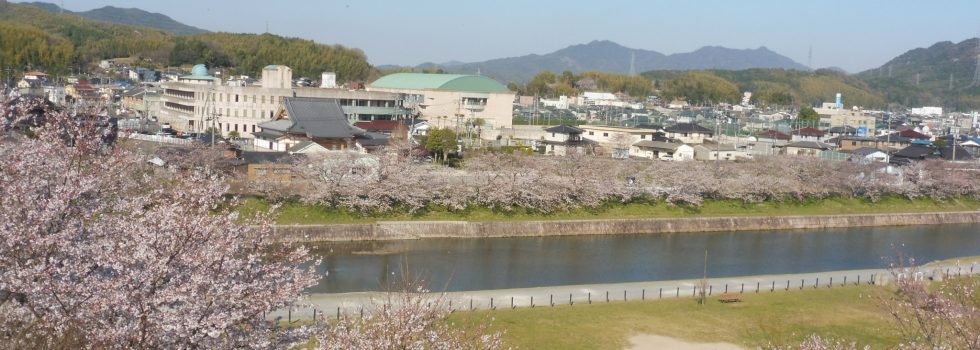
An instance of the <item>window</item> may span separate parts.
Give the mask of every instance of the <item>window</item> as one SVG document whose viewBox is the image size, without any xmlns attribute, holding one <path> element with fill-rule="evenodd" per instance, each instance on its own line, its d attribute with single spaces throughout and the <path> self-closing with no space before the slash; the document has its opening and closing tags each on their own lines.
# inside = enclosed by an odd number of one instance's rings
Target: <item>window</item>
<svg viewBox="0 0 980 350">
<path fill-rule="evenodd" d="M 641 139 L 646 139 L 647 135 L 643 134 L 640 135 Z"/>
<path fill-rule="evenodd" d="M 235 102 L 239 102 L 239 96 L 237 93 L 235 96 Z"/>
<path fill-rule="evenodd" d="M 593 136 L 594 134 L 594 132 L 593 131 L 589 131 L 588 134 L 588 135 Z"/>
<path fill-rule="evenodd" d="M 263 95 L 261 99 L 261 103 L 263 104 L 267 103 L 266 102 L 265 103 L 266 99 L 265 97 L 267 97 Z"/>
<path fill-rule="evenodd" d="M 238 128 L 239 124 L 235 123 L 237 124 L 234 124 L 234 131 L 237 132 L 238 132 Z"/>
<path fill-rule="evenodd" d="M 256 132 L 255 130 L 255 126 L 253 123 L 251 126 L 251 132 L 254 132 L 252 133 Z"/>
<path fill-rule="evenodd" d="M 856 141 L 852 141 L 851 144 L 852 146 L 856 146 L 857 144 L 857 142 Z"/>
<path fill-rule="evenodd" d="M 603 133 L 603 137 L 607 137 L 610 135 L 607 133 Z"/>
<path fill-rule="evenodd" d="M 555 137 L 555 133 L 551 133 L 551 137 Z"/>
</svg>

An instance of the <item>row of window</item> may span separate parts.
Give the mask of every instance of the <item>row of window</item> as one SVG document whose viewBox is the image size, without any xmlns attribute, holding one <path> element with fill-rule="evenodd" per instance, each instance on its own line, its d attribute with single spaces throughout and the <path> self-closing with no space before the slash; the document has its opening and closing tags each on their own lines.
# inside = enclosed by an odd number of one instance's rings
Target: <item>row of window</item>
<svg viewBox="0 0 980 350">
<path fill-rule="evenodd" d="M 255 124 L 246 124 L 218 123 L 218 129 L 221 130 L 223 126 L 225 132 L 229 132 L 233 131 L 238 132 L 248 132 L 255 133 L 257 129 Z M 239 130 L 239 126 L 241 126 L 241 130 Z M 250 126 L 250 131 L 249 129 Z"/>
</svg>

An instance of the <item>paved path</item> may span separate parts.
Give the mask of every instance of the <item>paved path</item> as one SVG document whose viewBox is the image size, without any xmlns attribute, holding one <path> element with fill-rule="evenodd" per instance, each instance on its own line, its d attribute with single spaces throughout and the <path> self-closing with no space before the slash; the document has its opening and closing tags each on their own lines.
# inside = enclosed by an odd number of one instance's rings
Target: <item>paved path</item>
<svg viewBox="0 0 980 350">
<path fill-rule="evenodd" d="M 553 305 L 581 304 L 663 299 L 680 297 L 691 298 L 697 294 L 699 279 L 649 282 L 562 286 L 455 292 L 444 293 L 445 298 L 453 310 L 522 308 L 531 307 L 549 307 Z M 738 277 L 709 278 L 708 285 L 710 295 L 715 296 L 724 293 L 768 293 L 809 288 L 831 288 L 862 283 L 887 283 L 894 278 L 886 269 L 866 269 L 798 274 L 746 276 Z M 374 302 L 386 296 L 381 291 L 358 293 L 312 294 L 307 301 L 312 307 L 298 307 L 292 310 L 280 310 L 266 316 L 271 319 L 278 317 L 295 320 L 312 318 L 314 308 L 319 316 L 335 317 L 339 314 L 348 316 L 370 311 Z M 980 273 L 980 263 L 922 267 L 914 276 L 901 274 L 900 277 L 940 280 L 946 275 Z"/>
</svg>

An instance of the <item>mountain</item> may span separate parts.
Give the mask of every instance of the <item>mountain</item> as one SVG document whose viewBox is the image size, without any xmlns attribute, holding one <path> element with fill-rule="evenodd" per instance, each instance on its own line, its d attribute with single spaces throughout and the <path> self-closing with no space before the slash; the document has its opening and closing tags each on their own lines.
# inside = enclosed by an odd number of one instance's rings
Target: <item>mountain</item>
<svg viewBox="0 0 980 350">
<path fill-rule="evenodd" d="M 134 8 L 119 8 L 111 6 L 104 7 L 82 12 L 75 12 L 64 10 L 63 14 L 74 14 L 89 19 L 109 23 L 148 27 L 180 35 L 185 35 L 203 33 L 207 32 L 206 30 L 183 24 L 165 15 L 158 13 L 153 13 Z M 41 8 L 49 12 L 58 13 L 62 13 L 62 8 L 55 4 L 40 2 L 23 3 L 25 4 Z"/>
<path fill-rule="evenodd" d="M 980 53 L 977 37 L 957 43 L 946 41 L 937 43 L 927 48 L 917 48 L 906 52 L 889 61 L 880 67 L 861 72 L 856 75 L 874 89 L 880 90 L 889 100 L 907 106 L 920 106 L 931 105 L 963 110 L 971 109 L 980 107 L 980 84 L 974 84 L 973 79 L 977 64 L 977 57 Z"/>
<path fill-rule="evenodd" d="M 611 41 L 605 40 L 570 46 L 544 55 L 533 54 L 516 57 L 494 59 L 482 62 L 460 63 L 456 62 L 452 65 L 439 65 L 444 71 L 463 73 L 481 73 L 503 81 L 526 82 L 542 70 L 548 70 L 558 73 L 567 70 L 576 73 L 588 71 L 599 71 L 615 73 L 629 73 L 632 59 L 635 72 L 658 70 L 724 69 L 733 70 L 756 68 L 775 68 L 807 70 L 805 66 L 765 48 L 741 50 L 718 47 L 705 47 L 693 52 L 665 55 L 656 51 L 628 48 Z M 433 69 L 436 65 L 429 63 L 415 68 Z"/>
<path fill-rule="evenodd" d="M 230 75 L 242 74 L 257 76 L 265 65 L 278 64 L 290 66 L 296 76 L 317 76 L 323 72 L 335 72 L 339 81 L 364 81 L 378 74 L 361 50 L 337 45 L 320 44 L 306 39 L 281 37 L 269 34 L 204 33 L 191 35 L 180 35 L 152 28 L 110 23 L 88 19 L 73 13 L 50 12 L 39 7 L 0 0 L 0 67 L 14 68 L 14 75 L 18 70 L 41 69 L 57 77 L 79 67 L 92 67 L 102 59 L 122 57 L 132 57 L 137 59 L 135 64 L 142 67 L 157 68 L 205 63 L 210 67 L 220 67 Z"/>
</svg>

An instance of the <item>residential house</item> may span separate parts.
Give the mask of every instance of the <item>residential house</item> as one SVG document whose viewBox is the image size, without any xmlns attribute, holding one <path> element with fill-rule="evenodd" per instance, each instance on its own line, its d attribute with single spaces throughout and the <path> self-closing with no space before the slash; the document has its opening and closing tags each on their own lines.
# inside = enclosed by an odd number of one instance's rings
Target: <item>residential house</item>
<svg viewBox="0 0 980 350">
<path fill-rule="evenodd" d="M 658 160 L 682 161 L 694 159 L 694 148 L 688 145 L 682 143 L 654 141 L 645 140 L 634 143 L 630 149 L 630 155 L 637 157 Z"/>
<path fill-rule="evenodd" d="M 888 163 L 890 158 L 888 154 L 876 148 L 868 147 L 856 149 L 850 152 L 852 161 L 865 164 L 875 162 L 879 162 Z"/>
<path fill-rule="evenodd" d="M 973 160 L 973 155 L 968 152 L 965 148 L 959 145 L 947 145 L 947 146 L 939 148 L 940 157 L 945 160 L 958 161 L 969 161 Z"/>
<path fill-rule="evenodd" d="M 658 131 L 651 129 L 631 128 L 627 127 L 609 126 L 582 125 L 580 127 L 583 131 L 582 137 L 588 140 L 596 142 L 600 146 L 608 150 L 613 157 L 620 158 L 624 158 L 628 157 L 631 146 L 637 142 L 647 140 L 652 140 Z"/>
<path fill-rule="evenodd" d="M 908 164 L 915 161 L 938 158 L 939 157 L 939 153 L 937 149 L 931 145 L 912 144 L 893 154 L 890 160 L 891 163 L 896 164 Z"/>
<path fill-rule="evenodd" d="M 695 160 L 732 160 L 752 158 L 746 150 L 736 148 L 734 145 L 728 144 L 703 144 L 694 146 Z"/>
<path fill-rule="evenodd" d="M 878 140 L 873 137 L 867 137 L 847 135 L 843 135 L 827 140 L 827 143 L 837 145 L 838 149 L 846 152 L 868 147 L 873 148 L 878 148 Z"/>
<path fill-rule="evenodd" d="M 757 136 L 757 140 L 761 142 L 777 143 L 783 141 L 789 141 L 793 139 L 790 135 L 774 130 L 765 130 L 767 131 L 760 132 Z"/>
<path fill-rule="evenodd" d="M 818 129 L 810 127 L 805 127 L 792 131 L 792 141 L 821 141 L 826 133 Z"/>
<path fill-rule="evenodd" d="M 853 127 L 849 126 L 836 126 L 828 129 L 826 133 L 825 132 L 826 137 L 831 138 L 841 136 L 850 136 L 857 135 L 857 129 Z"/>
<path fill-rule="evenodd" d="M 666 136 L 669 138 L 677 140 L 687 144 L 702 144 L 706 138 L 713 136 L 712 130 L 693 123 L 679 123 L 665 128 Z"/>
<path fill-rule="evenodd" d="M 568 125 L 560 125 L 544 129 L 544 139 L 539 142 L 544 148 L 543 154 L 562 156 L 569 154 L 573 152 L 580 154 L 593 152 L 594 143 L 582 137 L 584 130 L 580 128 Z"/>
<path fill-rule="evenodd" d="M 789 143 L 783 146 L 783 150 L 782 154 L 789 155 L 816 157 L 814 158 L 820 157 L 820 152 L 833 149 L 833 145 L 821 142 L 809 141 L 798 141 Z"/>
<path fill-rule="evenodd" d="M 897 151 L 903 149 L 908 146 L 912 144 L 915 140 L 907 137 L 903 137 L 898 134 L 900 133 L 890 133 L 890 134 L 878 136 L 876 139 L 878 142 L 878 147 L 884 149 L 893 150 Z"/>
</svg>

